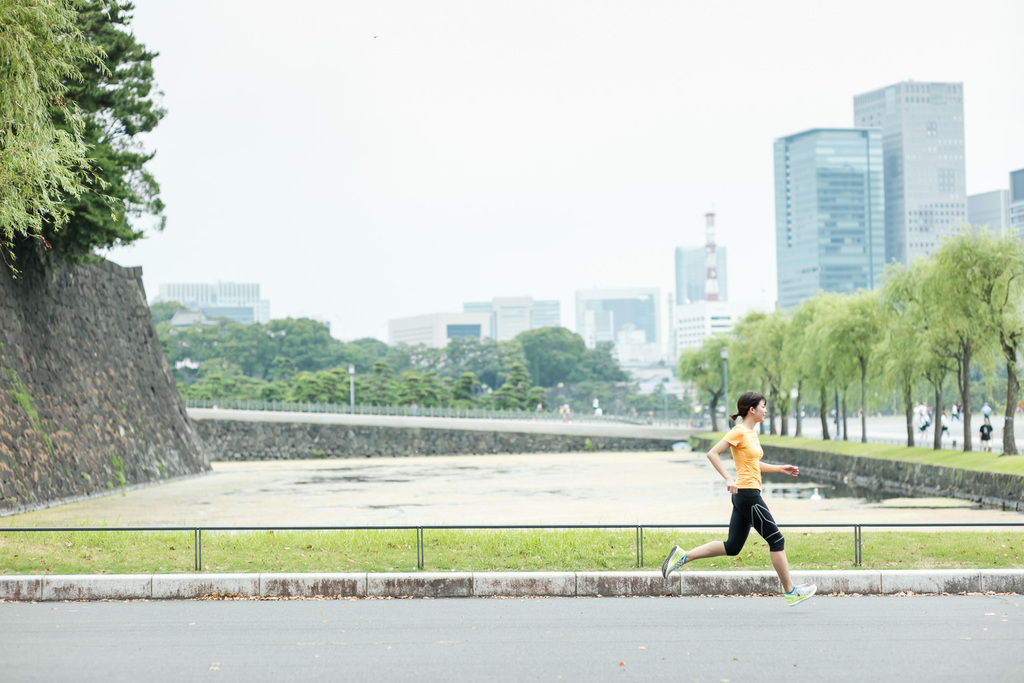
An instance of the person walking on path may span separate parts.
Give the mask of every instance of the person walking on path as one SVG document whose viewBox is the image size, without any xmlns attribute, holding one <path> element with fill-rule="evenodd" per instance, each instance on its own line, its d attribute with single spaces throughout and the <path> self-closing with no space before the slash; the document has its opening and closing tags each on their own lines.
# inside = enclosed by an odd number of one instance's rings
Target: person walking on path
<svg viewBox="0 0 1024 683">
<path fill-rule="evenodd" d="M 982 449 L 985 452 L 991 452 L 992 448 L 991 445 L 991 436 L 993 429 L 990 423 L 989 417 L 985 415 L 984 421 L 979 430 Z"/>
<path fill-rule="evenodd" d="M 730 415 L 731 421 L 742 418 L 721 440 L 708 451 L 707 457 L 713 466 L 725 480 L 726 488 L 732 496 L 733 507 L 727 541 L 712 541 L 687 551 L 675 545 L 662 565 L 662 573 L 665 578 L 688 562 L 700 559 L 726 555 L 735 556 L 741 552 L 752 527 L 765 539 L 769 546 L 772 565 L 779 577 L 788 605 L 794 605 L 814 595 L 817 587 L 811 584 L 794 585 L 790 575 L 783 536 L 761 496 L 761 472 L 780 472 L 796 478 L 800 470 L 794 465 L 775 465 L 762 462 L 763 452 L 754 427 L 764 421 L 767 412 L 765 396 L 757 392 L 746 392 L 738 398 L 736 415 Z M 720 456 L 727 448 L 731 450 L 736 470 L 735 481 L 722 463 Z"/>
</svg>

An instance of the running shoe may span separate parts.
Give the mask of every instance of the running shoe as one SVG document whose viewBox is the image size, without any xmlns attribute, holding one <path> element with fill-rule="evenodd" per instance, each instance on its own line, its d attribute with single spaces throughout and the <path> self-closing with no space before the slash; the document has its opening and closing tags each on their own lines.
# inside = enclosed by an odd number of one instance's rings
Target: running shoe
<svg viewBox="0 0 1024 683">
<path fill-rule="evenodd" d="M 665 560 L 662 566 L 662 574 L 666 580 L 672 572 L 677 570 L 686 563 L 686 552 L 678 546 L 673 546 L 668 556 Z"/>
<path fill-rule="evenodd" d="M 791 591 L 785 593 L 786 600 L 789 606 L 793 606 L 802 601 L 815 595 L 816 591 L 816 585 L 812 584 L 805 584 L 801 585 L 795 585 Z"/>
</svg>

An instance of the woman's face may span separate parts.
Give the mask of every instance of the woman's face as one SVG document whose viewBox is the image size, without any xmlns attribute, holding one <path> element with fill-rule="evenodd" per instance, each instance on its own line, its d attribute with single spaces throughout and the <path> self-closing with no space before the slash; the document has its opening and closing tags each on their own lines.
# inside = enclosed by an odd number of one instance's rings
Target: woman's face
<svg viewBox="0 0 1024 683">
<path fill-rule="evenodd" d="M 757 406 L 749 411 L 749 413 L 754 419 L 756 423 L 760 423 L 764 421 L 767 413 L 766 404 L 766 400 L 761 400 Z"/>
</svg>

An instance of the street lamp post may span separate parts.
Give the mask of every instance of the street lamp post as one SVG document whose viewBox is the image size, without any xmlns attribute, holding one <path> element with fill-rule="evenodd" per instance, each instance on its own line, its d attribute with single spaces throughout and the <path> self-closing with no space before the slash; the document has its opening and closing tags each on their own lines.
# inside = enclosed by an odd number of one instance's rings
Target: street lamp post
<svg viewBox="0 0 1024 683">
<path fill-rule="evenodd" d="M 350 407 L 354 408 L 354 379 L 355 371 L 354 364 L 349 364 L 348 372 L 350 379 Z"/>
<path fill-rule="evenodd" d="M 727 369 L 728 363 L 728 357 L 729 355 L 727 346 L 721 346 L 720 354 L 723 364 L 723 396 L 725 411 L 727 416 L 730 408 L 728 396 L 728 373 Z"/>
</svg>

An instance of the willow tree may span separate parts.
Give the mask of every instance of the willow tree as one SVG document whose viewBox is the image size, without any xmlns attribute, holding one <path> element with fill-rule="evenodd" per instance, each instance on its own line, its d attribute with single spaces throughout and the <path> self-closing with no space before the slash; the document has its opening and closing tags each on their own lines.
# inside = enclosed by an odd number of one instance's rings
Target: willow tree
<svg viewBox="0 0 1024 683">
<path fill-rule="evenodd" d="M 729 345 L 729 338 L 719 334 L 706 339 L 699 348 L 684 350 L 680 355 L 677 367 L 679 380 L 693 382 L 697 390 L 709 397 L 708 402 L 712 419 L 712 430 L 719 431 L 717 411 L 719 401 L 724 399 L 726 413 L 729 413 L 728 397 L 724 395 L 723 362 L 721 358 L 721 348 Z"/>
<path fill-rule="evenodd" d="M 886 333 L 879 347 L 883 372 L 898 384 L 905 413 L 908 448 L 915 445 L 913 391 L 921 377 L 924 352 L 923 340 L 926 330 L 926 313 L 921 298 L 924 261 L 919 261 L 907 268 L 897 265 L 889 266 L 881 296 Z"/>
<path fill-rule="evenodd" d="M 77 15 L 72 0 L 0 0 L 0 170 L 0 254 L 15 273 L 15 245 L 23 241 L 42 242 L 44 225 L 48 222 L 59 229 L 67 223 L 70 215 L 63 198 L 80 196 L 89 176 L 86 145 L 83 141 L 83 120 L 77 106 L 66 98 L 67 82 L 81 81 L 80 63 L 99 64 L 102 51 L 88 42 L 77 24 Z M 55 123 L 51 113 L 58 110 L 68 125 L 63 129 Z"/>
<path fill-rule="evenodd" d="M 937 268 L 963 280 L 958 284 L 947 278 L 945 292 L 959 288 L 963 298 L 957 300 L 960 321 L 971 317 L 970 330 L 958 331 L 958 338 L 963 340 L 969 331 L 986 334 L 987 339 L 996 341 L 998 354 L 1005 366 L 1007 380 L 1003 435 L 1003 452 L 1008 455 L 1017 453 L 1013 422 L 1021 384 L 1019 359 L 1024 333 L 1024 315 L 1021 308 L 1024 297 L 1024 245 L 1014 236 L 999 237 L 990 230 L 964 226 L 958 234 L 946 240 L 935 258 Z M 969 430 L 969 406 L 965 402 L 965 430 Z"/>
<path fill-rule="evenodd" d="M 932 258 L 933 265 L 924 284 L 926 297 L 930 298 L 937 330 L 951 339 L 950 354 L 955 363 L 959 393 L 963 408 L 964 451 L 972 450 L 970 390 L 970 373 L 974 362 L 991 358 L 999 333 L 989 304 L 1003 272 L 998 251 L 993 247 L 990 232 L 966 227 L 944 241 Z"/>
<path fill-rule="evenodd" d="M 784 353 L 785 340 L 790 328 L 790 318 L 782 312 L 776 311 L 769 314 L 751 313 L 739 321 L 732 332 L 736 340 L 737 352 L 735 356 L 738 365 L 751 377 L 759 378 L 763 382 L 769 410 L 769 432 L 775 434 L 775 416 L 777 411 L 786 414 L 790 401 L 787 378 L 787 365 Z M 781 435 L 788 434 L 787 421 L 783 419 L 781 425 Z"/>
</svg>

